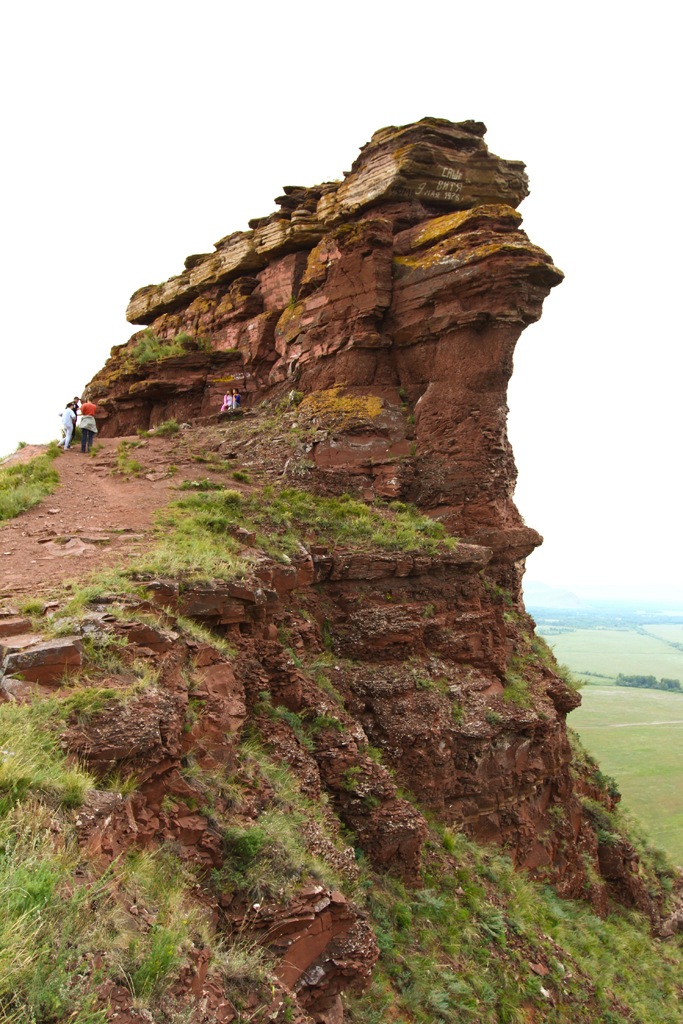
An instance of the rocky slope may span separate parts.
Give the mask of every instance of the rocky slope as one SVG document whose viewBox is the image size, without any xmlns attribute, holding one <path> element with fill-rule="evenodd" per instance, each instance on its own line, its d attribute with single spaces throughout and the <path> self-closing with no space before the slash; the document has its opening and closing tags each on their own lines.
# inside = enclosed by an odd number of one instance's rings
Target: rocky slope
<svg viewBox="0 0 683 1024">
<path fill-rule="evenodd" d="M 60 734 L 63 750 L 97 779 L 74 823 L 80 848 L 102 870 L 132 849 L 170 848 L 195 871 L 197 893 L 215 934 L 265 947 L 272 959 L 270 982 L 225 985 L 211 967 L 217 955 L 195 937 L 171 994 L 184 1020 L 344 1020 L 344 994 L 367 989 L 378 954 L 376 923 L 361 906 L 359 866 L 416 894 L 459 871 L 453 834 L 503 848 L 516 867 L 604 914 L 615 902 L 637 910 L 661 934 L 676 928 L 660 879 L 613 823 L 615 798 L 594 764 L 572 749 L 564 720 L 580 699 L 535 633 L 520 596 L 525 557 L 542 541 L 513 505 L 516 470 L 506 432 L 506 391 L 516 342 L 562 274 L 522 230 L 517 206 L 527 193 L 524 166 L 488 153 L 481 123 L 428 120 L 375 133 L 342 182 L 285 188 L 276 212 L 219 241 L 213 253 L 190 256 L 181 275 L 132 296 L 128 320 L 146 327 L 113 353 L 87 390 L 100 408 L 103 437 L 118 437 L 180 419 L 188 429 L 150 442 L 192 492 L 161 524 L 162 549 L 132 566 L 134 582 L 110 584 L 76 613 L 62 610 L 61 638 L 37 640 L 17 616 L 4 617 L 3 693 L 18 704 L 35 688 L 65 700 L 64 667 L 89 672 L 105 695 L 83 716 L 72 709 Z M 480 1009 L 481 1020 L 602 1019 L 595 997 L 557 984 L 546 1017 L 536 1017 L 535 996 L 519 996 L 517 1017 Z M 111 1021 L 177 1020 L 165 1009 L 135 1009 L 136 992 L 112 973 L 97 989 L 97 1005 Z M 235 385 L 243 392 L 242 416 L 219 416 L 222 393 Z M 424 1019 L 396 1004 L 386 1018 Z M 425 1019 L 465 1020 L 453 1009 Z M 362 998 L 345 1013 L 364 1020 Z M 286 766 L 290 783 L 274 775 L 273 764 Z M 552 968 L 534 961 L 534 974 L 544 977 Z M 118 658 L 109 666 L 102 653 L 113 646 Z M 433 852 L 437 832 L 447 854 Z M 132 783 L 105 788 L 112 777 Z"/>
</svg>

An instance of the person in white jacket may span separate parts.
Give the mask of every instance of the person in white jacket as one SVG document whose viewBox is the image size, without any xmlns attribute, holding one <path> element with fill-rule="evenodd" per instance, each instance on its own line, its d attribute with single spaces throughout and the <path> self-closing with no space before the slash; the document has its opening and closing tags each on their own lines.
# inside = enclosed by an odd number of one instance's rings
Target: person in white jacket
<svg viewBox="0 0 683 1024">
<path fill-rule="evenodd" d="M 68 403 L 61 415 L 62 427 L 64 435 L 63 439 L 57 442 L 58 446 L 63 446 L 64 450 L 70 450 L 76 419 L 76 414 L 73 408 L 73 403 Z"/>
</svg>

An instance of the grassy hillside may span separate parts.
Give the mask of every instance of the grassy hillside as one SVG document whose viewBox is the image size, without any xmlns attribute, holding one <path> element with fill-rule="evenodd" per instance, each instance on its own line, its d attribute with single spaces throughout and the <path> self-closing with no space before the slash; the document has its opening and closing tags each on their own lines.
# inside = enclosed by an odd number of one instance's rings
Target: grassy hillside
<svg viewBox="0 0 683 1024">
<path fill-rule="evenodd" d="M 44 454 L 24 462 L 18 462 L 0 468 L 0 521 L 11 519 L 40 502 L 55 489 L 60 478 L 52 463 L 60 452 L 55 443 L 51 443 Z"/>
<path fill-rule="evenodd" d="M 437 524 L 399 502 L 372 505 L 248 483 L 259 471 L 200 454 L 201 480 L 179 482 L 177 499 L 160 514 L 156 543 L 115 571 L 101 567 L 88 585 L 70 579 L 48 604 L 36 598 L 18 607 L 46 637 L 80 636 L 83 649 L 82 669 L 33 701 L 0 704 L 0 889 L 5 897 L 5 919 L 0 925 L 0 1024 L 105 1024 L 116 1019 L 154 1024 L 205 1024 L 221 1018 L 243 1024 L 303 1024 L 307 1019 L 277 974 L 283 950 L 270 941 L 270 907 L 295 918 L 298 894 L 340 889 L 369 940 L 329 954 L 340 973 L 357 957 L 368 968 L 378 947 L 380 956 L 366 992 L 343 991 L 346 1024 L 622 1024 L 680 1024 L 682 939 L 653 939 L 649 917 L 610 901 L 598 916 L 587 902 L 560 900 L 552 888 L 515 871 L 505 849 L 479 846 L 421 805 L 415 793 L 399 791 L 398 801 L 424 820 L 426 836 L 414 881 L 404 882 L 393 868 L 369 860 L 361 838 L 336 813 L 352 799 L 370 815 L 381 803 L 382 791 L 360 787 L 376 774 L 393 786 L 382 748 L 368 746 L 358 719 L 346 728 L 347 704 L 331 678 L 341 659 L 332 653 L 328 619 L 319 625 L 292 601 L 266 641 L 236 630 L 220 635 L 150 601 L 145 584 L 161 572 L 177 575 L 184 587 L 193 577 L 235 579 L 267 562 L 284 569 L 300 544 L 351 545 L 359 550 L 436 552 L 450 546 Z M 635 837 L 640 876 L 649 894 L 663 894 L 663 917 L 675 906 L 675 873 Z M 589 796 L 582 801 L 596 842 L 616 850 L 631 840 L 627 821 Z M 168 758 L 131 760 L 131 735 L 151 708 Z M 227 736 L 210 685 L 217 665 L 235 718 L 241 716 L 240 689 L 230 690 L 232 676 L 244 686 L 246 721 Z M 154 653 L 145 635 L 132 640 L 131 626 L 174 632 L 171 651 Z M 131 444 L 121 443 L 113 474 L 129 487 Z M 318 764 L 344 763 L 341 786 L 322 785 Z M 294 647 L 293 626 L 312 639 L 316 670 L 306 668 L 306 643 Z M 582 892 L 587 896 L 600 880 L 587 849 L 575 848 L 590 868 Z M 200 999 L 190 986 L 201 957 L 208 968 Z M 223 1018 L 201 1002 L 213 994 L 230 1002 Z M 97 852 L 102 830 L 111 827 L 112 859 Z M 110 736 L 109 758 L 80 763 Z M 308 702 L 280 684 L 282 677 L 305 690 Z M 144 834 L 128 832 L 134 809 Z M 242 530 L 252 543 L 238 548 L 235 531 Z M 125 742 L 118 748 L 119 720 L 125 721 Z M 505 619 L 514 625 L 516 613 L 505 604 Z M 622 691 L 626 700 L 642 697 L 642 691 Z M 267 930 L 255 923 L 262 907 Z M 386 828 L 397 822 L 394 804 Z"/>
<path fill-rule="evenodd" d="M 0 785 L 0 883 L 9 897 L 0 937 L 0 1018 L 3 1024 L 103 1024 L 112 1018 L 97 996 L 101 984 L 125 986 L 133 995 L 140 1018 L 161 1024 L 209 1024 L 194 1006 L 179 1003 L 172 983 L 200 947 L 211 954 L 210 973 L 237 1007 L 236 1022 L 296 1021 L 291 1002 L 268 1015 L 268 992 L 275 992 L 274 959 L 257 943 L 221 933 L 208 911 L 215 894 L 231 891 L 234 899 L 277 898 L 302 881 L 320 878 L 325 865 L 306 859 L 295 836 L 307 823 L 326 829 L 327 812 L 304 796 L 295 777 L 268 755 L 255 731 L 235 749 L 237 771 L 194 772 L 186 778 L 198 786 L 224 834 L 227 856 L 223 869 L 208 876 L 196 865 L 181 861 L 170 843 L 151 851 L 129 850 L 112 871 L 101 874 L 75 842 L 75 824 L 92 779 L 67 764 L 57 742 L 65 708 L 56 700 L 18 707 L 0 705 L 0 741 L 13 751 Z M 486 849 L 432 820 L 418 888 L 408 888 L 394 875 L 375 872 L 359 850 L 356 881 L 346 885 L 376 934 L 381 953 L 369 991 L 344 997 L 347 1024 L 460 1024 L 470 1021 L 482 1024 L 676 1024 L 680 1019 L 681 941 L 653 941 L 646 918 L 617 906 L 602 920 L 584 903 L 559 900 L 551 888 L 533 883 L 494 847 Z M 236 810 L 259 782 L 268 782 L 272 806 L 254 822 L 240 817 Z M 91 686 L 86 692 L 75 688 L 69 703 L 80 708 L 106 705 Z M 132 910 L 155 921 L 152 928 L 142 927 Z M 609 823 L 621 828 L 618 814 Z"/>
</svg>

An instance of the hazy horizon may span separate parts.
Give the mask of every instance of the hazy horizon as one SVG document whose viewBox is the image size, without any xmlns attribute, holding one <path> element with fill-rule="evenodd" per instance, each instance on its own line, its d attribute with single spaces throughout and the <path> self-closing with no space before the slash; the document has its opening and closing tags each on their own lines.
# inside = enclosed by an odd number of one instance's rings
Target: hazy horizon
<svg viewBox="0 0 683 1024">
<path fill-rule="evenodd" d="M 668 585 L 650 586 L 646 584 L 628 587 L 610 585 L 608 581 L 599 584 L 567 583 L 563 581 L 550 582 L 525 575 L 523 585 L 525 604 L 542 608 L 543 597 L 554 598 L 560 594 L 573 595 L 587 604 L 621 606 L 636 608 L 640 605 L 683 614 L 683 585 Z"/>
</svg>

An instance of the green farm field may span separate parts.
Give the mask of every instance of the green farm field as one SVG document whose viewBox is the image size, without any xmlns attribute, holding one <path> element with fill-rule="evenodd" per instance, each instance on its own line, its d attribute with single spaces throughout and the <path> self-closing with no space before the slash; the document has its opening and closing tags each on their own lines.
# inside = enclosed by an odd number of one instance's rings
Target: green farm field
<svg viewBox="0 0 683 1024">
<path fill-rule="evenodd" d="M 568 723 L 579 735 L 584 745 L 597 759 L 602 770 L 616 779 L 623 798 L 623 808 L 633 813 L 645 826 L 655 845 L 665 850 L 677 864 L 683 865 L 683 735 L 683 695 L 652 690 L 589 684 L 581 690 L 583 705 L 569 715 Z M 632 665 L 632 672 L 660 673 L 660 668 Z"/>
<path fill-rule="evenodd" d="M 645 625 L 636 629 L 611 629 L 607 628 L 573 629 L 558 634 L 553 632 L 544 633 L 543 626 L 538 629 L 553 649 L 557 660 L 562 664 L 566 664 L 577 677 L 586 678 L 585 673 L 596 673 L 613 679 L 620 673 L 627 675 L 640 674 L 679 679 L 683 686 L 683 650 L 673 645 L 680 642 L 683 648 L 683 626 Z"/>
<path fill-rule="evenodd" d="M 643 629 L 649 634 L 672 644 L 680 644 L 683 648 L 683 625 L 679 624 L 655 624 L 643 626 Z"/>
</svg>

